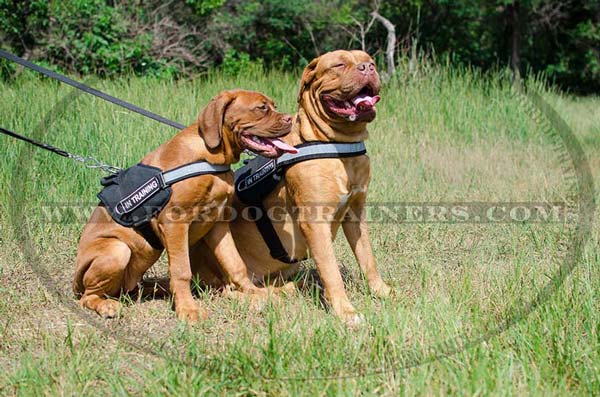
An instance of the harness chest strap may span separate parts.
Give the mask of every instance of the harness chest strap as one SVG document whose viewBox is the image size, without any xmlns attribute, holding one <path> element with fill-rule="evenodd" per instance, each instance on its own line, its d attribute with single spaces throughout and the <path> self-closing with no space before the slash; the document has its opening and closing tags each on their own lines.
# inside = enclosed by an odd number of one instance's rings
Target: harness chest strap
<svg viewBox="0 0 600 397">
<path fill-rule="evenodd" d="M 279 238 L 262 202 L 265 197 L 282 181 L 286 167 L 305 161 L 316 159 L 353 157 L 366 154 L 366 148 L 364 142 L 348 143 L 333 143 L 310 142 L 296 146 L 298 153 L 294 154 L 287 153 L 276 159 L 268 161 L 260 157 L 250 160 L 246 166 L 235 172 L 235 184 L 236 192 L 241 200 L 250 206 L 251 215 L 255 220 L 256 226 L 269 249 L 271 257 L 285 263 L 291 264 L 300 261 L 291 258 Z"/>
<path fill-rule="evenodd" d="M 295 154 L 287 153 L 276 159 L 269 159 L 259 156 L 245 161 L 246 165 L 235 172 L 235 184 L 236 192 L 241 200 L 247 204 L 256 204 L 263 199 L 275 186 L 271 183 L 265 183 L 264 180 L 274 176 L 277 177 L 285 168 L 297 163 L 313 159 L 328 158 L 338 158 L 351 157 L 366 154 L 366 148 L 363 141 L 354 143 L 336 143 L 308 142 L 296 146 L 298 153 Z M 265 185 L 269 185 L 264 192 L 258 190 L 264 189 Z"/>
</svg>

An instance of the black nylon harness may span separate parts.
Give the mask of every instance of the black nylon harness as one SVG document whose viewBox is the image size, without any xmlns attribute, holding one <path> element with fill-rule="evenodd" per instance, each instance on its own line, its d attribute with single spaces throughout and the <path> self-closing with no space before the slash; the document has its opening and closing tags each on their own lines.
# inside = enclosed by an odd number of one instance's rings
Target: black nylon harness
<svg viewBox="0 0 600 397">
<path fill-rule="evenodd" d="M 364 142 L 348 143 L 309 142 L 296 146 L 298 154 L 287 153 L 276 159 L 270 159 L 259 156 L 245 161 L 245 165 L 235 172 L 235 188 L 237 196 L 241 201 L 249 206 L 249 214 L 255 221 L 257 227 L 270 252 L 271 257 L 285 263 L 291 264 L 300 261 L 290 257 L 278 236 L 263 204 L 264 199 L 283 181 L 287 169 L 292 165 L 304 161 L 316 159 L 353 157 L 366 154 L 366 148 Z"/>
<path fill-rule="evenodd" d="M 204 161 L 200 161 L 184 165 L 164 172 L 158 168 L 143 164 L 138 164 L 102 179 L 101 183 L 104 187 L 97 196 L 115 221 L 123 226 L 133 228 L 139 231 L 146 240 L 156 249 L 163 249 L 163 245 L 150 226 L 151 219 L 163 210 L 169 201 L 172 193 L 171 185 L 180 181 L 197 176 L 226 172 L 230 170 L 230 165 L 215 165 Z"/>
</svg>

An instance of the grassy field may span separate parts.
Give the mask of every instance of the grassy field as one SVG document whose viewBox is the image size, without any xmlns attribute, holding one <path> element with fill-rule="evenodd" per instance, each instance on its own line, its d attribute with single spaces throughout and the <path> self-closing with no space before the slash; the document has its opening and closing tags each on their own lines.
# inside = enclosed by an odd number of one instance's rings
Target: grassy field
<svg viewBox="0 0 600 397">
<path fill-rule="evenodd" d="M 314 289 L 287 296 L 259 311 L 212 291 L 201 291 L 198 298 L 211 311 L 211 318 L 190 328 L 177 322 L 168 300 L 127 300 L 121 318 L 105 321 L 79 308 L 70 290 L 77 243 L 85 218 L 71 217 L 69 222 L 54 222 L 55 204 L 74 204 L 85 214 L 94 204 L 102 173 L 0 135 L 0 395 L 283 395 L 599 395 L 600 389 L 600 261 L 597 225 L 576 268 L 559 288 L 523 319 L 524 305 L 551 283 L 569 250 L 576 220 L 535 223 L 453 223 L 429 222 L 371 223 L 371 234 L 379 269 L 396 291 L 395 297 L 381 301 L 370 296 L 343 236 L 337 237 L 336 248 L 351 299 L 366 318 L 365 326 L 349 330 L 321 305 Z M 371 126 L 368 147 L 374 169 L 369 198 L 370 202 L 421 203 L 570 202 L 575 193 L 572 166 L 558 138 L 544 129 L 518 99 L 505 75 L 482 76 L 473 71 L 430 67 L 402 76 L 384 87 L 376 121 Z M 12 83 L 1 83 L 0 126 L 26 133 L 77 153 L 93 155 L 117 166 L 130 166 L 177 131 L 88 96 L 72 95 L 71 88 L 24 75 Z M 297 75 L 255 72 L 236 78 L 216 75 L 190 82 L 169 82 L 139 79 L 89 82 L 97 88 L 182 123 L 191 122 L 209 99 L 222 89 L 238 87 L 259 90 L 274 98 L 280 109 L 294 113 Z M 594 177 L 600 170 L 600 98 L 574 98 L 543 89 L 543 96 L 571 127 L 587 153 Z M 152 276 L 165 275 L 166 265 L 163 259 L 151 271 Z"/>
</svg>

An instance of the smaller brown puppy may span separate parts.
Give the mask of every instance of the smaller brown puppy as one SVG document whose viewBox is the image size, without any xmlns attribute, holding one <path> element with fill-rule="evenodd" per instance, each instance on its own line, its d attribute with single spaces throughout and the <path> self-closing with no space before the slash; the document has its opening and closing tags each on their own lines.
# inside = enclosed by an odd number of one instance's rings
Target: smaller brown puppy
<svg viewBox="0 0 600 397">
<path fill-rule="evenodd" d="M 253 293 L 267 292 L 254 286 L 232 239 L 228 222 L 218 221 L 234 193 L 232 171 L 192 177 L 173 184 L 171 197 L 165 207 L 149 223 L 151 230 L 167 250 L 170 278 L 170 289 L 174 297 L 175 310 L 179 319 L 193 321 L 206 315 L 194 301 L 190 286 L 191 276 L 189 247 L 202 239 L 217 258 L 226 279 L 242 292 Z M 142 164 L 168 170 L 190 163 L 200 161 L 223 165 L 237 162 L 243 149 L 247 149 L 267 157 L 277 157 L 292 148 L 275 138 L 290 133 L 292 119 L 290 115 L 277 112 L 271 99 L 259 93 L 239 90 L 221 92 L 201 113 L 198 120 L 144 158 Z M 125 227 L 115 222 L 105 207 L 100 204 L 93 213 L 81 236 L 74 280 L 74 292 L 81 295 L 80 304 L 105 317 L 113 317 L 118 313 L 119 302 L 105 298 L 135 289 L 145 272 L 158 260 L 162 251 L 146 239 L 138 229 Z"/>
</svg>

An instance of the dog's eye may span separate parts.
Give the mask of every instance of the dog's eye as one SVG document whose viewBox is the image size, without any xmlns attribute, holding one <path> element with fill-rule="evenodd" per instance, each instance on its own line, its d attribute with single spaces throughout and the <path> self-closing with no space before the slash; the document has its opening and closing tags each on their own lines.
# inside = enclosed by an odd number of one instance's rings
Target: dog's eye
<svg viewBox="0 0 600 397">
<path fill-rule="evenodd" d="M 256 108 L 254 109 L 259 110 L 264 112 L 268 110 L 268 108 L 266 104 L 262 104 L 262 105 L 256 107 Z"/>
<path fill-rule="evenodd" d="M 343 63 L 338 63 L 340 64 L 333 65 L 332 68 L 339 68 L 347 66 Z"/>
</svg>

